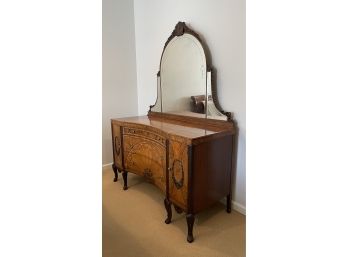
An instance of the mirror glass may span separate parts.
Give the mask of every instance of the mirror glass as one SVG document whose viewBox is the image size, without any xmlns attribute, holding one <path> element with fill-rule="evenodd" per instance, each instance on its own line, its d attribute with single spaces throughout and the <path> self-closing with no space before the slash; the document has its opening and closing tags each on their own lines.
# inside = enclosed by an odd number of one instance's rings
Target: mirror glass
<svg viewBox="0 0 348 257">
<path fill-rule="evenodd" d="M 207 102 L 205 103 L 207 107 L 206 108 L 206 112 L 207 118 L 212 119 L 228 120 L 227 119 L 227 117 L 218 110 L 213 101 L 212 96 L 212 85 L 211 80 L 212 82 L 211 72 L 207 72 Z"/>
<path fill-rule="evenodd" d="M 212 93 L 212 79 L 211 72 L 207 70 L 207 63 L 204 49 L 198 38 L 190 33 L 184 33 L 179 36 L 172 36 L 163 51 L 160 63 L 160 71 L 157 77 L 157 99 L 155 104 L 150 111 L 168 113 L 204 118 L 227 120 L 227 116 L 221 113 L 215 105 L 213 100 Z"/>
<path fill-rule="evenodd" d="M 201 117 L 205 117 L 204 107 L 199 114 L 194 112 L 193 111 L 191 96 L 201 95 L 204 97 L 206 94 L 206 63 L 205 54 L 201 44 L 194 36 L 185 33 L 181 36 L 173 38 L 166 47 L 162 55 L 160 67 L 160 75 L 159 82 L 162 102 L 160 102 L 158 98 L 153 110 L 156 111 L 159 109 L 163 112 L 184 115 L 188 115 Z M 161 108 L 158 107 L 162 104 Z"/>
<path fill-rule="evenodd" d="M 156 102 L 154 106 L 152 106 L 151 110 L 155 112 L 162 112 L 162 101 L 161 94 L 160 81 L 160 77 L 161 76 L 157 75 L 157 97 Z"/>
</svg>

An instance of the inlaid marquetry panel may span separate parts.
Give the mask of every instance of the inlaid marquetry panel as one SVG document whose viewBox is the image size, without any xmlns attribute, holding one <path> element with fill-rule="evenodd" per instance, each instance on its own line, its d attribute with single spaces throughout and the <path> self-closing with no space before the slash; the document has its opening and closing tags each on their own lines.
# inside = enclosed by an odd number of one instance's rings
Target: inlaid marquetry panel
<svg viewBox="0 0 348 257">
<path fill-rule="evenodd" d="M 169 166 L 168 170 L 169 186 L 169 199 L 178 205 L 185 210 L 187 209 L 188 184 L 188 147 L 185 141 L 178 138 L 171 138 L 169 141 Z"/>
<path fill-rule="evenodd" d="M 166 169 L 166 162 L 165 141 L 163 142 L 161 136 L 151 132 L 145 133 L 146 131 L 130 128 L 123 128 L 124 159 L 124 164 L 126 170 L 142 176 L 165 192 L 166 179 L 165 167 Z"/>
<path fill-rule="evenodd" d="M 112 127 L 112 132 L 113 140 L 112 138 L 113 145 L 113 149 L 114 159 L 116 166 L 120 169 L 122 169 L 123 168 L 122 163 L 122 148 L 121 141 L 122 143 L 121 136 L 120 126 L 113 124 Z"/>
<path fill-rule="evenodd" d="M 140 128 L 135 128 L 123 127 L 123 134 L 126 135 L 132 135 L 132 136 L 144 138 L 153 142 L 162 145 L 164 148 L 165 146 L 165 138 L 162 136 L 156 133 L 152 132 L 148 130 L 138 129 Z"/>
</svg>

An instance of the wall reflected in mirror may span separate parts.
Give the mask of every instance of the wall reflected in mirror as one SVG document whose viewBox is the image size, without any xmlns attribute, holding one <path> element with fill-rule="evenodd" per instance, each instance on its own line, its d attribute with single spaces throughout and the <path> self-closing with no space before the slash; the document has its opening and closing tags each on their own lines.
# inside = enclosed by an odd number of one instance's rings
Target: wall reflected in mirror
<svg viewBox="0 0 348 257">
<path fill-rule="evenodd" d="M 169 42 L 164 51 L 161 59 L 160 70 L 160 78 L 159 82 L 162 102 L 157 101 L 155 108 L 152 110 L 158 110 L 161 103 L 161 112 L 201 117 L 205 117 L 205 112 L 193 112 L 192 105 L 191 96 L 202 95 L 206 95 L 206 62 L 204 50 L 199 41 L 193 36 L 189 34 L 184 34 L 179 37 L 175 37 Z"/>
<path fill-rule="evenodd" d="M 158 112 L 162 112 L 162 102 L 160 82 L 161 79 L 158 73 L 157 78 L 157 96 L 156 101 L 154 105 L 153 107 L 152 105 L 151 111 Z"/>
</svg>

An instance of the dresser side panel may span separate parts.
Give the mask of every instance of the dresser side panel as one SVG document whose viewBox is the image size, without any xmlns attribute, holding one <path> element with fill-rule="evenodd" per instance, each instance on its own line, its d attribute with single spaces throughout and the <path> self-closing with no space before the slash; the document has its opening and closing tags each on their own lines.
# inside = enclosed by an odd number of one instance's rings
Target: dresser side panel
<svg viewBox="0 0 348 257">
<path fill-rule="evenodd" d="M 114 163 L 118 169 L 123 170 L 124 166 L 123 168 L 122 158 L 123 154 L 122 148 L 123 149 L 122 143 L 121 132 L 121 128 L 118 124 L 112 123 L 112 137 L 113 147 Z"/>
<path fill-rule="evenodd" d="M 192 196 L 193 210 L 195 214 L 209 207 L 229 194 L 230 183 L 231 179 L 232 159 L 232 135 L 228 135 L 226 136 L 220 137 L 213 140 L 196 145 L 193 149 L 193 155 L 192 190 L 193 195 Z"/>
</svg>

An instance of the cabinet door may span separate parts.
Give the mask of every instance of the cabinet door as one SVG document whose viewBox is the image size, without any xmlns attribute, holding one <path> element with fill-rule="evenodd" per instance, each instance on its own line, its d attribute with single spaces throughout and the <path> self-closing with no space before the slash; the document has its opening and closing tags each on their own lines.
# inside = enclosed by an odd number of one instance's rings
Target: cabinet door
<svg viewBox="0 0 348 257">
<path fill-rule="evenodd" d="M 137 128 L 124 127 L 123 130 L 124 158 L 124 164 L 126 170 L 142 176 L 165 192 L 165 187 L 166 175 L 165 171 L 166 165 L 165 154 L 165 138 L 153 132 Z"/>
<path fill-rule="evenodd" d="M 122 150 L 121 139 L 121 135 L 120 126 L 116 125 L 117 124 L 112 124 L 112 137 L 113 147 L 114 163 L 116 164 L 117 168 L 121 170 L 123 169 L 122 158 Z"/>
<path fill-rule="evenodd" d="M 180 207 L 186 211 L 187 209 L 188 185 L 188 147 L 187 143 L 179 138 L 171 138 L 169 141 L 169 153 L 168 172 L 169 186 L 168 190 L 169 194 L 169 198 L 172 202 Z"/>
</svg>

